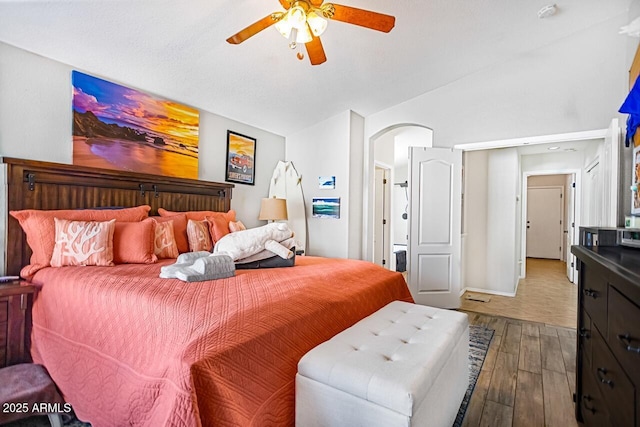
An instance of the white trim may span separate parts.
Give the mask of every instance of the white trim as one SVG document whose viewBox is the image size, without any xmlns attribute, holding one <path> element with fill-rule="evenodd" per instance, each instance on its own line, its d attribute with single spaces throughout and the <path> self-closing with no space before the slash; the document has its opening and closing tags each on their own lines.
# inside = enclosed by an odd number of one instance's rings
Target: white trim
<svg viewBox="0 0 640 427">
<path fill-rule="evenodd" d="M 510 139 L 460 144 L 454 145 L 454 148 L 466 151 L 471 151 L 489 149 L 510 147 L 528 145 L 534 145 L 552 143 L 566 142 L 584 140 L 604 139 L 608 129 L 600 129 L 594 130 L 559 134 Z"/>
<path fill-rule="evenodd" d="M 464 288 L 463 293 L 467 291 L 472 292 L 482 293 L 509 297 L 514 297 L 516 296 L 516 292 L 511 293 L 509 292 L 498 291 L 479 288 Z"/>
</svg>

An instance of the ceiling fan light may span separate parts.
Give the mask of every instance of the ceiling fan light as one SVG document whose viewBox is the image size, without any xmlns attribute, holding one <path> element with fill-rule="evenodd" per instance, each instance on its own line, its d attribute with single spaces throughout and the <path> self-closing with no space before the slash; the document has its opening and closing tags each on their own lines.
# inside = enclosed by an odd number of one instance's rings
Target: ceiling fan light
<svg viewBox="0 0 640 427">
<path fill-rule="evenodd" d="M 305 25 L 302 29 L 298 30 L 296 38 L 296 42 L 298 43 L 302 43 L 306 44 L 312 40 L 312 35 L 310 30 L 309 25 Z"/>
<path fill-rule="evenodd" d="M 284 37 L 288 39 L 290 36 L 292 28 L 290 21 L 287 18 L 288 15 L 286 15 L 274 25 L 278 32 Z"/>
<path fill-rule="evenodd" d="M 312 11 L 307 15 L 307 22 L 314 36 L 318 37 L 325 31 L 327 27 L 328 21 L 320 16 L 316 12 Z"/>
<path fill-rule="evenodd" d="M 295 6 L 290 9 L 285 17 L 290 22 L 291 26 L 300 30 L 304 28 L 306 21 L 306 15 L 305 10 L 299 6 Z"/>
</svg>

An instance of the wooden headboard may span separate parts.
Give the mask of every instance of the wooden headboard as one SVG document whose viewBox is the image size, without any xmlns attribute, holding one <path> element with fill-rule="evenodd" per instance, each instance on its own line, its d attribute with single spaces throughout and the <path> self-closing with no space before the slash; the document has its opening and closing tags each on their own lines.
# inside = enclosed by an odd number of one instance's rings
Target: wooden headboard
<svg viewBox="0 0 640 427">
<path fill-rule="evenodd" d="M 102 207 L 131 207 L 141 205 L 151 205 L 150 215 L 156 215 L 159 207 L 174 211 L 204 210 L 219 211 L 229 211 L 233 185 L 196 180 L 68 165 L 3 157 L 2 162 L 7 165 L 7 210 L 39 209 L 76 209 Z M 29 263 L 31 251 L 26 242 L 26 237 L 17 221 L 7 213 L 6 275 L 18 275 L 21 268 Z"/>
</svg>

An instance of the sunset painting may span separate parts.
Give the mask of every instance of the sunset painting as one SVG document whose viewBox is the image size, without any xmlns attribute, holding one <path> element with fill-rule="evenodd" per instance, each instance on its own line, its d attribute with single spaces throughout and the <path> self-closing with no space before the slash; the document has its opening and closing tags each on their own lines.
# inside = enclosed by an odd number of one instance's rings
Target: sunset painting
<svg viewBox="0 0 640 427">
<path fill-rule="evenodd" d="M 73 70 L 72 75 L 73 97 L 73 163 L 78 165 L 194 179 L 198 179 L 198 145 L 199 115 L 198 110 L 169 100 L 163 99 Z"/>
</svg>

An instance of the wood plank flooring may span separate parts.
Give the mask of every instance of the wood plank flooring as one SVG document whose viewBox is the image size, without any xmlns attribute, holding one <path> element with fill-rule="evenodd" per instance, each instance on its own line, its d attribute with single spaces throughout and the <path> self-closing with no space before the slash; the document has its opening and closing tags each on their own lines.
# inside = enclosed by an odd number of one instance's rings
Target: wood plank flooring
<svg viewBox="0 0 640 427">
<path fill-rule="evenodd" d="M 527 258 L 527 277 L 520 280 L 515 297 L 510 297 L 484 294 L 480 295 L 490 297 L 490 302 L 471 301 L 466 299 L 467 294 L 478 294 L 475 292 L 465 292 L 461 299 L 461 309 L 471 311 L 537 322 L 542 322 L 576 329 L 577 315 L 577 287 L 566 278 L 566 264 L 562 261 Z"/>
<path fill-rule="evenodd" d="M 495 333 L 469 404 L 463 423 L 465 427 L 487 426 L 496 427 L 529 427 L 546 426 L 573 427 L 578 425 L 575 419 L 573 397 L 575 378 L 575 357 L 576 335 L 575 329 L 466 311 L 469 317 L 470 324 L 481 325 L 494 329 Z"/>
</svg>

